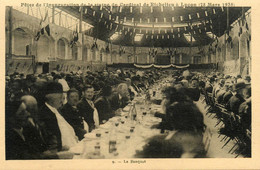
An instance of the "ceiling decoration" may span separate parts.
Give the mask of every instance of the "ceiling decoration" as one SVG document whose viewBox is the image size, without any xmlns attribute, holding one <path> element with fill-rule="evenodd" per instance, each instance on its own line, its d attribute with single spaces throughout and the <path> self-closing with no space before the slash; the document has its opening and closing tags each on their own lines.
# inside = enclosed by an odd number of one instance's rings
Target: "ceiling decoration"
<svg viewBox="0 0 260 170">
<path fill-rule="evenodd" d="M 80 19 L 81 10 L 82 12 L 84 21 L 94 26 L 89 30 L 85 31 L 85 34 L 106 41 L 112 41 L 112 43 L 124 46 L 130 46 L 161 47 L 184 47 L 204 45 L 209 45 L 216 37 L 219 37 L 224 34 L 227 29 L 230 29 L 229 25 L 233 23 L 237 19 L 242 16 L 242 12 L 247 11 L 250 7 L 229 7 L 228 9 L 225 7 L 209 7 L 205 8 L 199 7 L 188 7 L 156 6 L 84 6 L 80 7 L 76 6 L 66 6 L 58 8 Z M 134 41 L 134 37 L 138 34 L 143 34 L 141 41 Z M 109 38 L 116 32 L 119 36 L 113 40 Z M 191 38 L 189 41 L 185 35 L 189 35 Z M 210 37 L 208 33 L 214 33 Z"/>
</svg>

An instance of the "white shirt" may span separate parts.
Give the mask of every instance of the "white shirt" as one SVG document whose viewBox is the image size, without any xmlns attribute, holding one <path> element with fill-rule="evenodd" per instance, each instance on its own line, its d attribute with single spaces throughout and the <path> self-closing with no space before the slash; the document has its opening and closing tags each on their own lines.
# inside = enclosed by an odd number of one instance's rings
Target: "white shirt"
<svg viewBox="0 0 260 170">
<path fill-rule="evenodd" d="M 57 119 L 58 124 L 61 134 L 62 147 L 63 146 L 67 146 L 71 147 L 77 144 L 78 140 L 77 135 L 76 137 L 74 129 L 71 126 L 60 114 L 57 109 L 51 106 L 47 103 L 45 101 L 46 106 L 54 113 Z"/>
<path fill-rule="evenodd" d="M 94 110 L 93 113 L 93 119 L 96 127 L 99 126 L 99 117 L 98 112 L 94 105 L 94 103 L 90 100 L 85 99 L 87 100 L 87 101 Z"/>
</svg>

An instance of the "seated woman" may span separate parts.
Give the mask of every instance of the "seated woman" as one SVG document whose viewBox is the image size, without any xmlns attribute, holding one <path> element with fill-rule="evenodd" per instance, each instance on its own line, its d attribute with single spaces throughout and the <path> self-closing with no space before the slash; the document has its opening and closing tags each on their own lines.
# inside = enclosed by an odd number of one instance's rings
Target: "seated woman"
<svg viewBox="0 0 260 170">
<path fill-rule="evenodd" d="M 203 134 L 205 127 L 203 120 L 203 116 L 196 106 L 190 102 L 183 101 L 185 102 L 175 102 L 171 104 L 167 107 L 166 112 L 168 124 L 167 128 L 170 130 L 169 134 L 164 134 L 155 136 L 149 139 L 148 143 L 144 146 L 143 151 L 136 154 L 136 157 L 149 158 L 198 158 L 205 157 L 206 153 L 204 149 L 203 140 Z"/>
<path fill-rule="evenodd" d="M 109 101 L 109 97 L 111 94 L 112 90 L 111 86 L 107 85 L 105 85 L 102 89 L 100 93 L 100 96 L 95 100 L 94 104 L 98 112 L 99 117 L 99 121 L 100 123 L 104 123 L 106 121 L 110 118 L 114 116 L 113 112 L 112 111 L 111 105 Z"/>
</svg>

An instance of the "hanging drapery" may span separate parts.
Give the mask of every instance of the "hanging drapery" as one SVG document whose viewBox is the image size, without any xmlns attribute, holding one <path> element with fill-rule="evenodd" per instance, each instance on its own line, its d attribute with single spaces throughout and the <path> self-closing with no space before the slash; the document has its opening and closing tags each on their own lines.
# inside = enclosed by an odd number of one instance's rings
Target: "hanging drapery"
<svg viewBox="0 0 260 170">
<path fill-rule="evenodd" d="M 173 64 L 165 65 L 155 65 L 157 64 L 143 65 L 135 64 L 133 65 L 137 68 L 141 68 L 145 69 L 154 67 L 155 68 L 187 68 L 191 65 L 188 64 L 183 66 L 178 66 Z"/>
</svg>

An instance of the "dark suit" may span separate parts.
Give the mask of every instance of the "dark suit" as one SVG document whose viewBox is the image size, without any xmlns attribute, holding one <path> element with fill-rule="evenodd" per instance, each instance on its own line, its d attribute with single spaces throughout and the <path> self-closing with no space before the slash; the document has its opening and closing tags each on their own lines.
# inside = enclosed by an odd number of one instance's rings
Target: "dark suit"
<svg viewBox="0 0 260 170">
<path fill-rule="evenodd" d="M 82 116 L 87 123 L 89 127 L 89 131 L 90 131 L 95 128 L 95 122 L 94 124 L 93 114 L 94 110 L 86 100 L 84 97 L 78 104 L 77 106 L 80 116 Z"/>
<path fill-rule="evenodd" d="M 112 112 L 111 106 L 109 100 L 105 97 L 99 97 L 95 102 L 95 106 L 98 112 L 99 116 L 99 121 L 101 124 L 103 120 L 107 120 L 112 117 L 114 116 Z"/>
<path fill-rule="evenodd" d="M 121 98 L 120 100 L 119 93 L 116 92 L 114 93 L 110 96 L 109 101 L 111 105 L 111 109 L 114 111 L 120 108 L 124 108 L 128 103 L 129 99 L 126 97 L 121 97 Z"/>
<path fill-rule="evenodd" d="M 73 128 L 75 132 L 79 139 L 80 140 L 82 140 L 83 139 L 86 132 L 84 129 L 84 125 L 83 123 L 84 117 L 80 115 L 80 114 L 78 109 L 74 108 L 68 103 L 67 103 L 62 107 L 61 112 L 62 115 L 65 119 Z"/>
<path fill-rule="evenodd" d="M 40 131 L 35 128 L 32 124 L 29 124 L 23 128 L 21 135 L 19 135 L 17 131 L 16 131 L 12 128 L 7 128 L 6 131 L 6 159 L 39 159 L 44 158 L 42 154 L 45 151 L 46 147 L 45 143 L 41 135 Z"/>
<path fill-rule="evenodd" d="M 208 93 L 212 93 L 213 89 L 213 85 L 211 84 L 206 84 L 205 88 Z"/>
<path fill-rule="evenodd" d="M 226 92 L 223 96 L 223 104 L 227 105 L 227 103 L 229 100 L 233 95 L 231 92 L 232 91 L 230 91 Z"/>
<path fill-rule="evenodd" d="M 198 101 L 200 97 L 200 90 L 197 88 L 187 88 L 187 92 L 189 97 L 194 101 Z"/>
<path fill-rule="evenodd" d="M 20 159 L 29 159 L 31 156 L 29 146 L 26 142 L 14 129 L 10 128 L 11 129 L 6 129 L 6 158 L 7 160 Z"/>
<path fill-rule="evenodd" d="M 227 109 L 231 111 L 236 114 L 238 114 L 240 104 L 241 104 L 245 101 L 241 95 L 237 94 L 233 96 L 229 99 L 227 106 Z"/>
<path fill-rule="evenodd" d="M 44 104 L 39 113 L 39 124 L 42 129 L 44 129 L 43 137 L 46 142 L 47 146 L 47 149 L 50 150 L 57 149 L 59 152 L 62 148 L 61 133 L 59 128 L 57 120 L 55 114 Z"/>
</svg>

